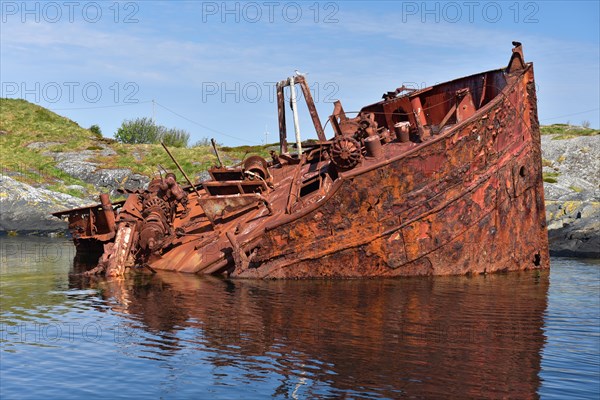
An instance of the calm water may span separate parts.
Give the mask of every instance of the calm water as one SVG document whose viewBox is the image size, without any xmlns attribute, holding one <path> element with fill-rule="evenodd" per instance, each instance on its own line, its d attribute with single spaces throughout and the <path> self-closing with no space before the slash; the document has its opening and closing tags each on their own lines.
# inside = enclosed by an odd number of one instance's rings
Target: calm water
<svg viewBox="0 0 600 400">
<path fill-rule="evenodd" d="M 88 397 L 101 398 L 263 398 L 271 396 L 283 398 L 578 398 L 597 399 L 600 395 L 600 263 L 553 259 L 551 272 L 515 273 L 488 276 L 352 281 L 245 282 L 167 273 L 136 276 L 123 281 L 91 280 L 72 274 L 73 247 L 67 240 L 1 238 L 0 398 L 64 399 Z"/>
</svg>

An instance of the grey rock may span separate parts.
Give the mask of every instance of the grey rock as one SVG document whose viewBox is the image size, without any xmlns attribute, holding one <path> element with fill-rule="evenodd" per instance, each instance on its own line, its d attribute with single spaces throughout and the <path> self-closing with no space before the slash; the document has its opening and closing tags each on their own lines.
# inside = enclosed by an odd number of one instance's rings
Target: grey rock
<svg viewBox="0 0 600 400">
<path fill-rule="evenodd" d="M 210 174 L 207 172 L 209 171 L 199 171 L 195 176 L 196 182 L 202 182 L 207 180 L 210 179 Z"/>
<path fill-rule="evenodd" d="M 45 149 L 49 147 L 62 144 L 61 142 L 32 142 L 26 146 L 27 148 L 36 150 Z"/>
<path fill-rule="evenodd" d="M 64 231 L 67 227 L 67 223 L 50 215 L 53 212 L 85 206 L 87 202 L 75 197 L 41 188 L 36 188 L 7 176 L 0 176 L 0 231 L 39 232 Z"/>
<path fill-rule="evenodd" d="M 548 201 L 546 204 L 546 210 L 548 225 L 548 234 L 550 250 L 551 255 L 558 256 L 600 258 L 600 203 L 596 202 L 576 201 Z"/>
<path fill-rule="evenodd" d="M 99 188 L 104 188 L 110 191 L 110 192 L 114 196 L 119 188 L 132 190 L 146 187 L 150 180 L 148 177 L 138 174 L 134 174 L 128 169 L 98 169 L 81 179 Z"/>
<path fill-rule="evenodd" d="M 555 256 L 585 257 L 600 258 L 600 135 L 575 137 L 570 139 L 555 140 L 555 135 L 542 135 L 542 154 L 544 162 L 543 172 L 557 174 L 555 183 L 544 182 L 550 253 Z"/>
<path fill-rule="evenodd" d="M 108 156 L 116 153 L 111 149 L 106 147 L 102 150 L 87 150 L 79 152 L 57 153 L 52 154 L 58 162 L 56 167 L 66 173 L 85 182 L 93 185 L 103 191 L 106 191 L 113 196 L 118 194 L 117 189 L 126 189 L 133 190 L 139 188 L 145 188 L 150 180 L 148 177 L 138 174 L 134 174 L 128 169 L 101 169 L 99 164 L 88 160 L 97 156 Z"/>
<path fill-rule="evenodd" d="M 56 167 L 69 175 L 80 179 L 87 182 L 87 178 L 97 169 L 98 165 L 94 163 L 85 161 L 77 160 L 65 160 L 67 161 L 62 161 L 57 164 Z"/>
<path fill-rule="evenodd" d="M 72 152 L 46 152 L 42 154 L 46 155 L 51 156 L 57 161 L 87 161 L 91 158 L 106 156 L 112 156 L 116 154 L 114 150 L 107 145 L 103 143 L 96 143 L 97 146 L 101 148 L 101 150 L 84 150 Z"/>
<path fill-rule="evenodd" d="M 542 135 L 542 156 L 548 166 L 544 166 L 543 171 L 558 174 L 556 183 L 545 182 L 544 184 L 547 200 L 557 200 L 600 201 L 600 135 L 575 137 L 570 139 L 555 140 L 556 135 Z"/>
</svg>

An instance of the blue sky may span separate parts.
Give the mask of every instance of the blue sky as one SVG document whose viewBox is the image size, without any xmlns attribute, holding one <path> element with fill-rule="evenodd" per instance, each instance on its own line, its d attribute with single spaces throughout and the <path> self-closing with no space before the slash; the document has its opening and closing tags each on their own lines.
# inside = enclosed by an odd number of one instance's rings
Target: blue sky
<svg viewBox="0 0 600 400">
<path fill-rule="evenodd" d="M 534 61 L 541 124 L 564 122 L 579 124 L 586 119 L 597 129 L 600 124 L 600 53 L 599 2 L 517 1 L 466 1 L 444 2 L 399 1 L 305 2 L 281 1 L 233 2 L 211 1 L 95 1 L 33 2 L 1 1 L 0 78 L 3 97 L 25 98 L 78 122 L 82 127 L 99 124 L 105 136 L 112 136 L 123 120 L 154 115 L 157 123 L 190 131 L 193 142 L 204 137 L 214 137 L 222 144 L 237 145 L 259 143 L 277 141 L 277 118 L 273 83 L 292 75 L 296 69 L 307 73 L 322 122 L 332 110 L 332 101 L 340 98 L 346 110 L 352 111 L 379 100 L 382 93 L 405 84 L 420 87 L 507 65 L 514 39 L 523 42 L 526 61 Z M 300 108 L 303 138 L 315 137 L 306 109 Z"/>
</svg>

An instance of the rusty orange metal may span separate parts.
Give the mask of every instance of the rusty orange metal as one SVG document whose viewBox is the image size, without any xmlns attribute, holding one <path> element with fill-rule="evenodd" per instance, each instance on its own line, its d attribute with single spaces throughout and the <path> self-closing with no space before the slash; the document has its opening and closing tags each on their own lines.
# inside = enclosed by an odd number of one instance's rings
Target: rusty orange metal
<svg viewBox="0 0 600 400">
<path fill-rule="evenodd" d="M 382 101 L 363 107 L 356 117 L 349 118 L 338 101 L 329 120 L 335 135 L 327 140 L 304 77 L 298 75 L 291 82 L 301 85 L 319 141 L 302 144 L 303 155 L 288 153 L 283 92 L 289 81 L 277 84 L 281 152 L 268 161 L 255 155 L 236 167 L 211 167 L 209 181 L 180 186 L 171 175 L 153 180 L 148 189 L 132 192 L 124 203 L 114 204 L 114 223 L 105 197 L 99 206 L 55 213 L 69 218 L 69 226 L 80 252 L 103 248 L 99 264 L 92 272 L 119 276 L 129 267 L 137 266 L 190 273 L 219 274 L 241 278 L 339 278 L 411 275 L 445 275 L 548 268 L 549 260 L 541 164 L 541 150 L 533 65 L 524 61 L 520 43 L 516 43 L 508 66 L 414 91 L 402 87 L 384 94 Z"/>
</svg>

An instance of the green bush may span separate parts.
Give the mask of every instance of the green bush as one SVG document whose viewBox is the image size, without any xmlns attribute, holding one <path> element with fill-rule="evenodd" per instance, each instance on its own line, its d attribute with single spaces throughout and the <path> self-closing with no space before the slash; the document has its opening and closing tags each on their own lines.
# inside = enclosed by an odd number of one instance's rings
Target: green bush
<svg viewBox="0 0 600 400">
<path fill-rule="evenodd" d="M 175 147 L 187 147 L 190 135 L 184 130 L 173 128 L 163 132 L 161 139 L 164 144 L 168 146 Z"/>
<path fill-rule="evenodd" d="M 185 130 L 173 128 L 169 129 L 161 125 L 157 125 L 152 119 L 144 117 L 133 120 L 125 120 L 115 135 L 115 139 L 120 142 L 130 144 L 155 144 L 163 141 L 167 146 L 176 147 L 187 147 L 190 135 Z"/>
<path fill-rule="evenodd" d="M 211 146 L 211 139 L 210 139 L 207 137 L 203 137 L 203 138 L 194 143 L 195 144 L 191 147 L 202 147 Z M 217 146 L 221 146 L 218 142 L 217 145 Z"/>
<path fill-rule="evenodd" d="M 102 136 L 101 128 L 97 124 L 93 124 L 95 125 L 90 126 L 89 130 L 93 133 L 96 137 L 101 138 Z"/>
<path fill-rule="evenodd" d="M 134 120 L 125 120 L 114 136 L 117 141 L 124 143 L 130 144 L 159 143 L 161 134 L 160 136 L 159 128 L 152 119 L 144 117 L 142 118 L 137 118 Z"/>
</svg>

